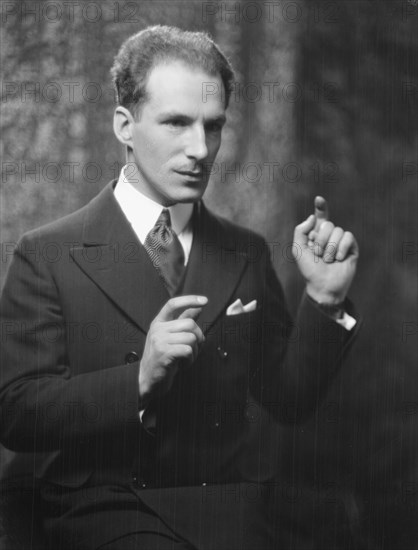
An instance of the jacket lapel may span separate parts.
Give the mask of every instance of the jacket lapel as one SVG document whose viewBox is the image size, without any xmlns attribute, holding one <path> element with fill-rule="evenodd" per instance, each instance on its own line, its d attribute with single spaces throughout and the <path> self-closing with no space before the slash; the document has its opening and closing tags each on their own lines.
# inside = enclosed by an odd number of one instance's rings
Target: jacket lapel
<svg viewBox="0 0 418 550">
<path fill-rule="evenodd" d="M 199 324 L 204 332 L 207 332 L 225 308 L 229 305 L 231 297 L 239 282 L 247 266 L 247 255 L 240 247 L 240 242 L 232 239 L 223 223 L 207 210 L 202 202 L 194 210 L 193 229 L 193 242 L 184 283 L 182 294 L 195 294 L 207 296 L 210 301 L 203 309 L 199 319 Z"/>
<path fill-rule="evenodd" d="M 83 246 L 71 248 L 71 255 L 80 268 L 104 293 L 119 308 L 143 331 L 147 332 L 152 321 L 169 298 L 169 294 L 153 266 L 145 249 L 141 244 L 119 206 L 113 194 L 113 181 L 86 207 L 83 231 Z M 247 254 L 239 249 L 239 242 L 232 240 L 226 227 L 200 203 L 195 209 L 193 223 L 193 242 L 183 287 L 182 294 L 197 294 L 207 296 L 209 300 L 199 319 L 199 323 L 206 333 L 228 304 L 231 297 L 238 284 L 247 265 Z"/>
<path fill-rule="evenodd" d="M 152 264 L 146 251 L 140 242 L 120 208 L 114 196 L 113 191 L 114 182 L 112 182 L 87 206 L 83 231 L 83 246 L 73 248 L 71 252 L 74 260 L 85 274 L 136 324 L 145 332 L 149 330 L 149 325 L 169 297 L 165 287 Z"/>
</svg>

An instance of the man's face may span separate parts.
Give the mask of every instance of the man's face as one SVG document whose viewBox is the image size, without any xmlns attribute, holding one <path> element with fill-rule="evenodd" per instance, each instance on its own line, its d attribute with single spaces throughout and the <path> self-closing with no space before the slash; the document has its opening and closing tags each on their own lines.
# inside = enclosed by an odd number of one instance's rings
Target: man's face
<svg viewBox="0 0 418 550">
<path fill-rule="evenodd" d="M 211 168 L 221 144 L 221 132 L 225 121 L 224 88 L 220 76 L 213 76 L 180 62 L 157 65 L 150 73 L 147 85 L 148 98 L 141 107 L 133 126 L 132 140 L 134 160 L 138 168 L 138 182 L 133 182 L 139 190 L 160 204 L 167 206 L 180 202 L 194 202 L 201 198 L 207 186 Z M 205 94 L 205 82 L 210 84 L 210 91 L 217 90 L 215 94 Z"/>
</svg>

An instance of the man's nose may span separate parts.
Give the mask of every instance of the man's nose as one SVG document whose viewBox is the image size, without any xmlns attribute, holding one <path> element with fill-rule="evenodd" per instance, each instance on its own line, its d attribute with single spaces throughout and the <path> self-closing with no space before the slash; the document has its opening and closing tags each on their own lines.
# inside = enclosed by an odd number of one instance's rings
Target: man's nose
<svg viewBox="0 0 418 550">
<path fill-rule="evenodd" d="M 197 160 L 203 160 L 207 157 L 208 153 L 208 148 L 206 142 L 206 135 L 205 130 L 203 126 L 195 126 L 189 134 L 185 152 L 188 157 L 193 158 Z"/>
</svg>

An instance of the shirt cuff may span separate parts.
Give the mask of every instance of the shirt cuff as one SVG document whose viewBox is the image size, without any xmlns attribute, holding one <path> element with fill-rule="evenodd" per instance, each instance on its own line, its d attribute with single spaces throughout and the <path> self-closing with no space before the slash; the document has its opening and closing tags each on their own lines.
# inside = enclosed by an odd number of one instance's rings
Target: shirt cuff
<svg viewBox="0 0 418 550">
<path fill-rule="evenodd" d="M 347 331 L 351 331 L 357 323 L 356 319 L 347 313 L 345 306 L 346 301 L 341 303 L 332 305 L 319 303 L 307 294 L 308 299 L 319 309 L 326 315 L 347 330 Z"/>
</svg>

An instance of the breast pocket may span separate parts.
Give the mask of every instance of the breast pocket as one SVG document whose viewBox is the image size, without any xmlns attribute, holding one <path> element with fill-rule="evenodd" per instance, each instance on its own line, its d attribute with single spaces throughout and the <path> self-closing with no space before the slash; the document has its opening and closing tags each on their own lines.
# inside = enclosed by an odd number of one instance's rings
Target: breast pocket
<svg viewBox="0 0 418 550">
<path fill-rule="evenodd" d="M 234 349 L 241 348 L 247 352 L 260 342 L 262 334 L 261 317 L 261 313 L 259 309 L 246 313 L 242 313 L 235 315 L 224 316 L 221 320 L 219 334 L 219 343 L 227 348 L 232 346 Z"/>
<path fill-rule="evenodd" d="M 228 382 L 232 385 L 232 391 L 243 391 L 247 384 L 250 374 L 255 367 L 260 354 L 261 330 L 261 313 L 258 309 L 251 312 L 228 316 L 224 315 L 213 328 L 210 340 L 210 345 L 214 357 L 212 377 L 215 371 L 223 383 Z"/>
</svg>

